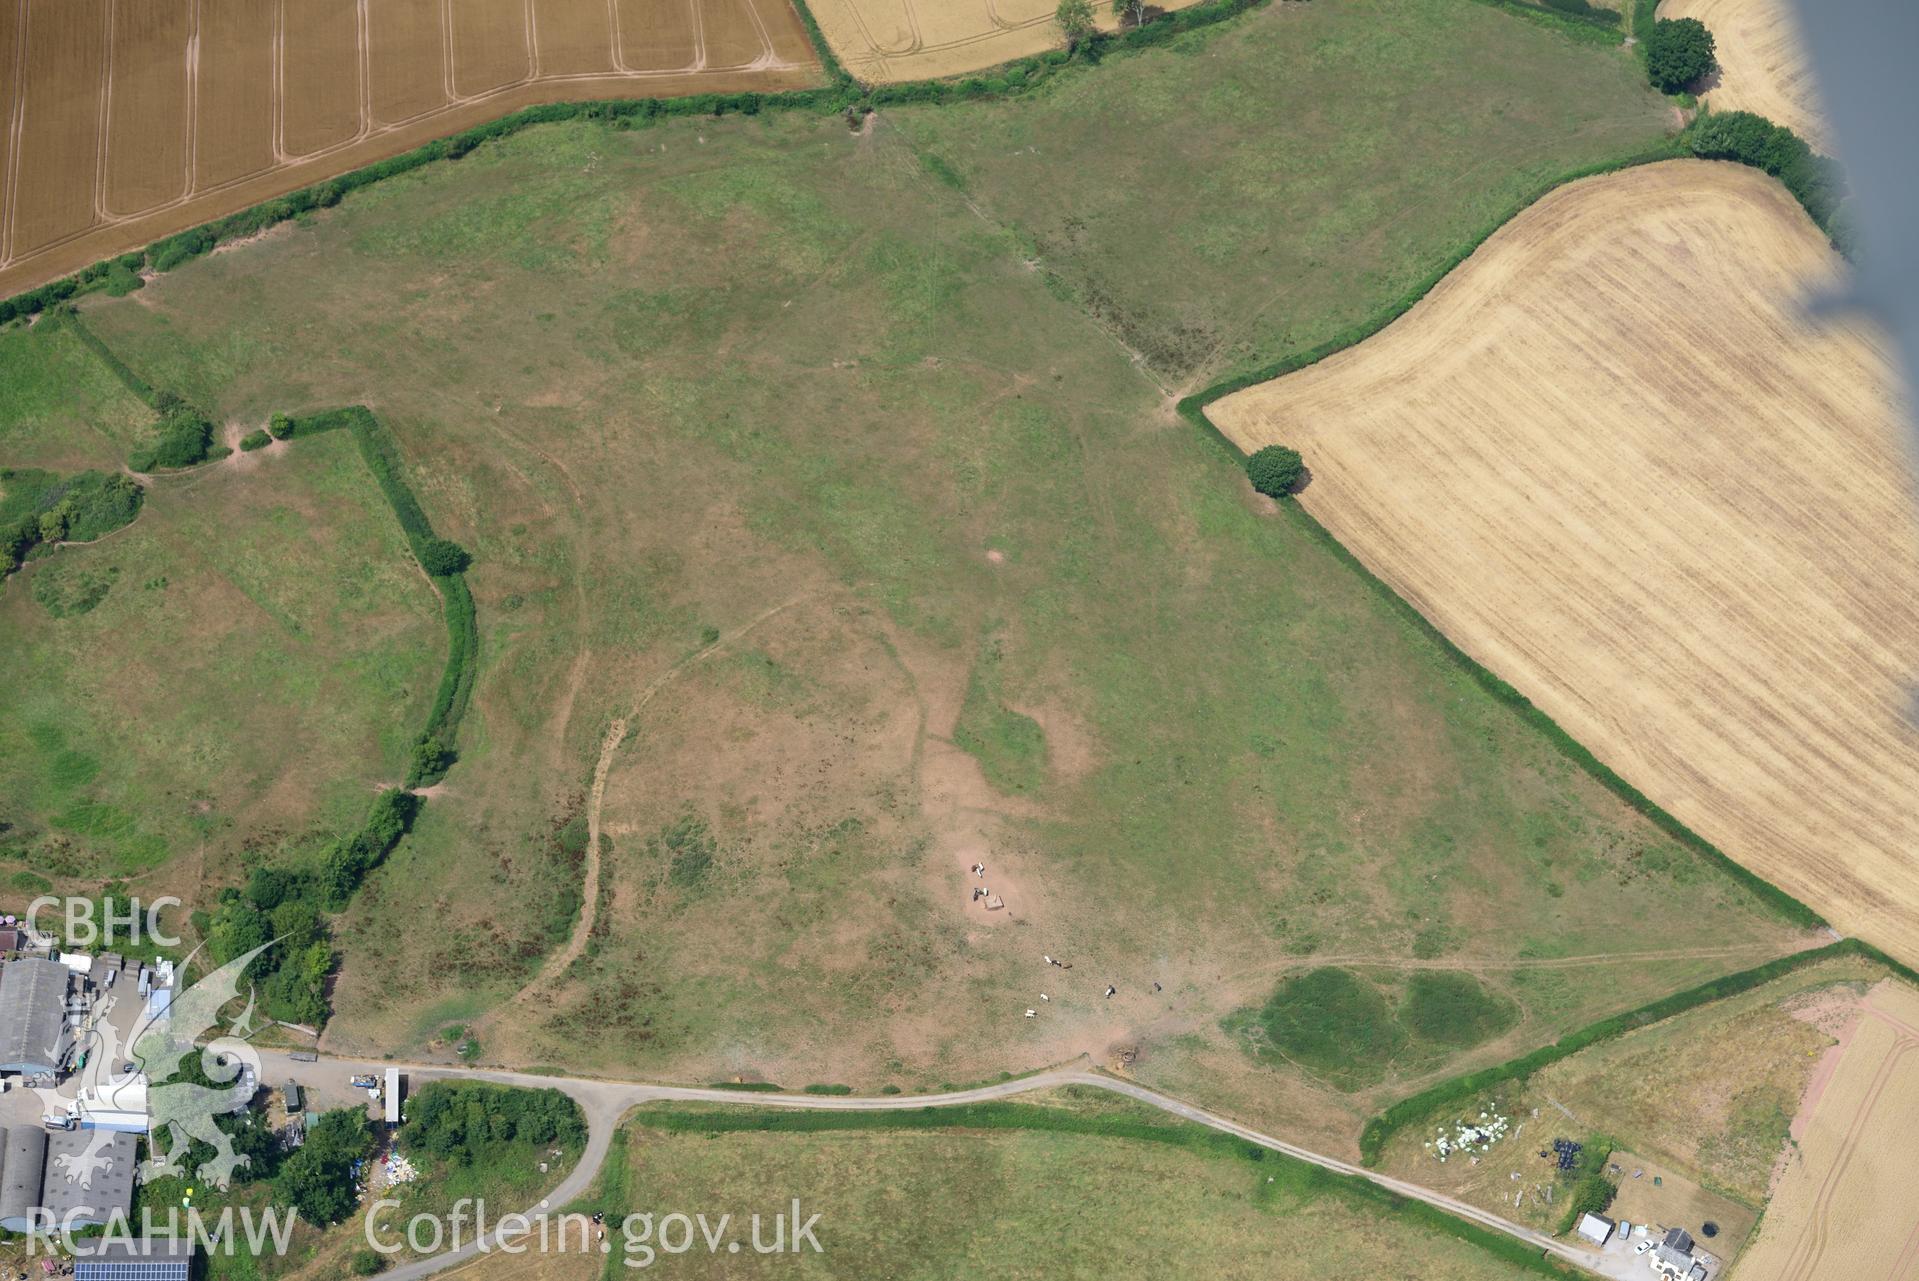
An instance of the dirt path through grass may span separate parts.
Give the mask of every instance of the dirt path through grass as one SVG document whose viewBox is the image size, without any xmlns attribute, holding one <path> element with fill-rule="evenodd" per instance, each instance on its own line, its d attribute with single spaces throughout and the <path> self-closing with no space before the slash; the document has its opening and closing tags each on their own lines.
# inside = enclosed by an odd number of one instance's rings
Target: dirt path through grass
<svg viewBox="0 0 1919 1281">
<path fill-rule="evenodd" d="M 640 713 L 676 676 L 692 666 L 713 657 L 787 609 L 805 599 L 811 593 L 802 593 L 766 610 L 736 630 L 679 659 L 645 688 L 631 713 L 613 719 L 602 739 L 586 807 L 588 832 L 580 914 L 566 946 L 551 957 L 536 975 L 514 995 L 510 1004 L 520 1004 L 556 983 L 583 953 L 596 923 L 601 869 L 600 847 L 601 813 L 606 781 L 615 755 Z M 476 1037 L 493 1024 L 501 1007 L 497 1007 L 472 1029 Z"/>
</svg>

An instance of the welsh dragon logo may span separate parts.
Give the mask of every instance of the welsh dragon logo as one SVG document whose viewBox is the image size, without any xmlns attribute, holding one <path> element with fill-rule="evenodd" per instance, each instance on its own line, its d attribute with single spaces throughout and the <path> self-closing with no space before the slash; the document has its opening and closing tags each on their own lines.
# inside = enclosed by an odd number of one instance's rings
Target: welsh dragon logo
<svg viewBox="0 0 1919 1281">
<path fill-rule="evenodd" d="M 82 1084 L 92 1091 L 88 1106 L 148 1111 L 151 1158 L 142 1165 L 144 1178 L 179 1174 L 225 1190 L 249 1158 L 234 1151 L 230 1137 L 214 1123 L 217 1116 L 245 1110 L 259 1081 L 260 1059 L 246 1038 L 252 1034 L 255 997 L 249 985 L 247 1003 L 237 1018 L 221 1031 L 220 1012 L 237 999 L 245 969 L 271 942 L 231 960 L 175 994 L 165 1011 L 143 1010 L 131 1036 L 130 1055 L 109 1016 L 120 998 L 109 993 L 79 1043 L 88 1065 Z M 108 1162 L 106 1150 L 114 1138 L 110 1131 L 89 1128 L 79 1152 L 56 1156 L 52 1172 L 85 1189 Z M 65 1114 L 70 1101 L 50 1088 L 35 1087 L 47 1111 Z M 194 1140 L 213 1148 L 214 1156 L 188 1171 L 187 1158 Z M 207 1082 L 186 1078 L 186 1065 L 195 1053 Z M 198 953 L 198 948 L 179 969 L 183 972 Z"/>
</svg>

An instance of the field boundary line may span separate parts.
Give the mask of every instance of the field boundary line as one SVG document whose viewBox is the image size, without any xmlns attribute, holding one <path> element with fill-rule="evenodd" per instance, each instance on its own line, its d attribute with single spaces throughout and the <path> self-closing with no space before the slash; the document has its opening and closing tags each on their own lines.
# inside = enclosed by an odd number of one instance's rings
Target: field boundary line
<svg viewBox="0 0 1919 1281">
<path fill-rule="evenodd" d="M 1377 1163 L 1388 1140 L 1398 1131 L 1447 1104 L 1472 1097 L 1502 1082 L 1527 1079 L 1543 1068 L 1591 1046 L 1658 1023 L 1709 1003 L 1747 992 L 1786 975 L 1830 959 L 1857 957 L 1877 963 L 1910 982 L 1919 983 L 1919 974 L 1861 938 L 1844 938 L 1823 946 L 1805 949 L 1714 979 L 1576 1029 L 1552 1043 L 1505 1062 L 1451 1077 L 1396 1101 L 1366 1122 L 1359 1140 L 1362 1162 L 1370 1167 Z"/>
<path fill-rule="evenodd" d="M 588 840 L 585 855 L 581 911 L 565 946 L 544 961 L 540 970 L 509 999 L 514 1003 L 523 1002 L 560 979 L 584 951 L 598 917 L 598 893 L 601 877 L 600 849 L 601 813 L 605 786 L 615 754 L 633 731 L 642 711 L 677 675 L 708 660 L 812 594 L 803 593 L 767 609 L 743 625 L 673 662 L 645 687 L 630 711 L 613 719 L 602 738 L 587 799 Z M 500 1006 L 474 1025 L 475 1036 L 491 1024 Z"/>
<path fill-rule="evenodd" d="M 1482 687 L 1557 746 L 1566 757 L 1660 829 L 1731 877 L 1785 921 L 1811 930 L 1828 926 L 1814 909 L 1730 857 L 1639 790 L 1565 730 L 1520 691 L 1463 650 L 1414 605 L 1383 580 L 1297 501 L 1281 500 L 1282 512 L 1329 549 Z M 1575 181 L 1686 155 L 1677 136 L 1663 145 L 1611 161 L 1584 166 L 1542 184 L 1438 264 L 1432 272 L 1375 315 L 1306 350 L 1215 383 L 1180 400 L 1177 411 L 1242 465 L 1246 456 L 1210 419 L 1205 408 L 1226 396 L 1298 371 L 1361 342 L 1395 322 L 1486 243 L 1497 231 L 1554 190 Z"/>
<path fill-rule="evenodd" d="M 828 82 L 823 88 L 694 92 L 670 96 L 556 100 L 531 104 L 303 186 L 289 186 L 285 193 L 159 237 L 140 250 L 127 249 L 64 276 L 49 278 L 0 300 L 0 320 L 42 309 L 35 299 L 53 294 L 58 301 L 98 282 L 111 258 L 142 251 L 150 258 L 158 245 L 251 217 L 303 193 L 336 185 L 347 191 L 426 162 L 453 156 L 448 144 L 467 136 L 501 137 L 531 125 L 571 119 L 757 112 L 761 109 L 837 112 L 857 107 L 1015 96 L 1032 90 L 1059 71 L 1093 69 L 1107 56 L 1143 51 L 1186 32 L 1222 23 L 1275 0 L 1204 0 L 1141 27 L 1095 37 L 1100 57 L 1082 56 L 1055 49 L 1006 62 L 966 77 L 867 85 L 848 74 L 831 51 L 802 0 L 791 0 Z M 128 222 L 153 218 L 199 199 L 258 182 L 275 170 L 309 165 L 429 118 L 511 95 L 585 82 L 670 80 L 705 73 L 733 75 L 802 70 L 809 64 L 756 58 L 730 65 L 634 70 L 618 60 L 615 72 L 591 71 L 520 79 L 471 94 L 458 92 L 451 0 L 442 0 L 443 68 L 448 101 L 404 120 L 363 129 L 358 136 L 292 158 L 285 150 L 286 0 L 276 0 L 269 54 L 273 70 L 272 166 L 59 236 L 33 248 L 31 255 L 0 257 L 0 268 L 47 255 L 83 238 Z"/>
</svg>

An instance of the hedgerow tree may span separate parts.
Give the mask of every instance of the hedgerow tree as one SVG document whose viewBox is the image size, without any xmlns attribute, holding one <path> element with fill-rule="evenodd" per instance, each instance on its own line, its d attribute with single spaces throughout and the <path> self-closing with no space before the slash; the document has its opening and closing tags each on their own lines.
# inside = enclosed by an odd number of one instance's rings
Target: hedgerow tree
<svg viewBox="0 0 1919 1281">
<path fill-rule="evenodd" d="M 1247 474 L 1254 488 L 1260 493 L 1276 498 L 1289 495 L 1304 474 L 1303 458 L 1298 451 L 1281 445 L 1270 445 L 1260 449 L 1250 456 L 1246 464 Z"/>
<path fill-rule="evenodd" d="M 471 558 L 467 552 L 455 542 L 442 538 L 434 538 L 427 541 L 421 550 L 420 561 L 428 573 L 437 577 L 442 577 L 462 572 L 470 563 Z"/>
<path fill-rule="evenodd" d="M 1129 20 L 1135 28 L 1145 24 L 1147 7 L 1145 0 L 1112 0 L 1111 9 L 1114 16 L 1124 24 Z"/>
<path fill-rule="evenodd" d="M 457 757 L 437 736 L 428 734 L 417 741 L 413 750 L 409 776 L 409 780 L 418 781 L 443 775 Z"/>
<path fill-rule="evenodd" d="M 1697 18 L 1657 19 L 1647 40 L 1646 63 L 1649 81 L 1663 92 L 1676 92 L 1704 77 L 1716 68 L 1715 41 L 1709 30 Z"/>
<path fill-rule="evenodd" d="M 1842 229 L 1834 224 L 1846 191 L 1844 176 L 1835 160 L 1818 154 L 1791 130 L 1747 111 L 1708 113 L 1690 131 L 1689 146 L 1693 153 L 1703 158 L 1732 160 L 1760 169 L 1779 178 L 1814 218 L 1844 248 Z"/>
<path fill-rule="evenodd" d="M 1092 36 L 1095 30 L 1094 16 L 1090 0 L 1060 0 L 1055 12 L 1055 20 L 1062 32 L 1069 48 L 1075 48 Z"/>
</svg>

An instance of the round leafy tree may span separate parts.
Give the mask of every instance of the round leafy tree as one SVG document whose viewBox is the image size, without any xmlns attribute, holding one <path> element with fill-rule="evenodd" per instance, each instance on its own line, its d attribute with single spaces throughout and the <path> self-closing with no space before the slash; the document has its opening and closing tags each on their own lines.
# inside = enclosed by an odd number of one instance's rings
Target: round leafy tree
<svg viewBox="0 0 1919 1281">
<path fill-rule="evenodd" d="M 1261 448 L 1251 455 L 1246 464 L 1247 473 L 1254 488 L 1261 493 L 1275 498 L 1289 495 L 1304 474 L 1303 458 L 1298 451 L 1284 446 L 1270 445 Z"/>
<path fill-rule="evenodd" d="M 1656 20 L 1646 44 L 1646 64 L 1649 79 L 1654 86 L 1667 93 L 1676 92 L 1704 77 L 1716 68 L 1715 43 L 1711 32 L 1696 18 Z"/>
<path fill-rule="evenodd" d="M 471 557 L 460 545 L 448 539 L 435 538 L 428 541 L 422 549 L 421 563 L 428 573 L 435 576 L 445 576 L 460 573 L 470 564 Z"/>
</svg>

